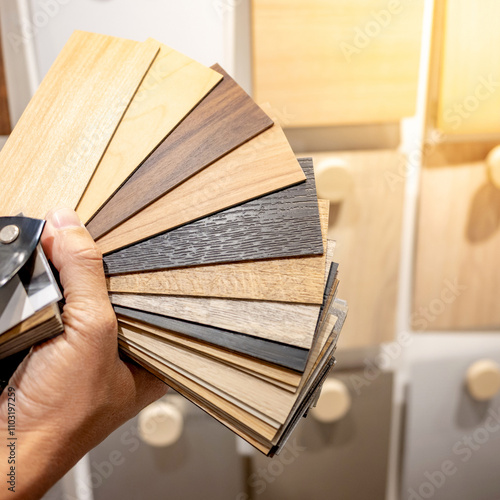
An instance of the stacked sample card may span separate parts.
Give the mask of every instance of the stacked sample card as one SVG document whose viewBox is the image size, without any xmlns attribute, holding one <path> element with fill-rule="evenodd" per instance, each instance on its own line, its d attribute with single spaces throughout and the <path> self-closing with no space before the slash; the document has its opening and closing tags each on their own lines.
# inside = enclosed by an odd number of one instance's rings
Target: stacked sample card
<svg viewBox="0 0 500 500">
<path fill-rule="evenodd" d="M 0 176 L 5 194 L 0 200 L 0 217 L 20 215 L 39 220 L 54 206 L 74 206 L 103 253 L 110 297 L 119 321 L 119 345 L 123 355 L 132 358 L 267 455 L 277 453 L 300 418 L 307 412 L 334 363 L 333 352 L 348 309 L 338 298 L 338 266 L 334 261 L 334 242 L 327 239 L 329 202 L 317 199 L 312 159 L 296 159 L 270 107 L 260 108 L 218 64 L 208 68 L 152 39 L 142 43 L 97 34 L 75 32 L 52 66 L 0 154 Z M 37 326 L 54 317 L 60 329 L 60 317 L 53 298 L 38 309 Z M 10 335 L 20 338 L 33 328 L 29 325 L 17 330 L 11 320 Z M 31 344 L 56 332 L 40 329 L 32 335 Z"/>
</svg>

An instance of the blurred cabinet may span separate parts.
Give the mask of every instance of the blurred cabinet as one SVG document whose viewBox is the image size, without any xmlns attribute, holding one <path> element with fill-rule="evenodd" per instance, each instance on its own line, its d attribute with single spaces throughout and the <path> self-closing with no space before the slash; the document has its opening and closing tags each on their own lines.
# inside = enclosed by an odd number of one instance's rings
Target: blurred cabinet
<svg viewBox="0 0 500 500">
<path fill-rule="evenodd" d="M 297 127 L 394 122 L 415 113 L 422 22 L 423 0 L 252 0 L 253 82 L 254 96 L 259 104 L 268 102 L 283 115 L 281 126 Z"/>
<path fill-rule="evenodd" d="M 322 423 L 310 415 L 302 421 L 283 452 L 271 460 L 256 453 L 252 458 L 252 472 L 249 483 L 252 487 L 253 498 L 264 500 L 304 500 L 357 499 L 384 500 L 386 496 L 392 397 L 392 374 L 384 373 L 372 381 L 365 379 L 362 371 L 336 371 L 333 378 L 342 381 L 350 391 L 351 405 L 346 415 L 334 423 Z"/>
<path fill-rule="evenodd" d="M 447 134 L 500 134 L 500 57 L 498 51 L 500 44 L 500 31 L 497 26 L 500 15 L 500 3 L 496 0 L 482 0 L 478 2 L 467 0 L 445 0 L 444 19 L 440 22 L 442 26 L 442 57 L 440 67 L 440 79 L 438 97 L 437 128 Z"/>
<path fill-rule="evenodd" d="M 317 175 L 317 185 L 320 196 L 325 187 L 323 183 L 329 181 L 323 165 L 343 165 L 350 178 L 349 188 L 342 200 L 337 199 L 338 203 L 331 203 L 329 230 L 329 238 L 336 240 L 335 261 L 340 264 L 339 271 L 340 281 L 339 296 L 348 302 L 350 311 L 339 341 L 339 349 L 367 347 L 394 340 L 400 258 L 402 221 L 406 176 L 406 157 L 395 150 L 372 151 L 319 153 L 312 154 Z"/>
<path fill-rule="evenodd" d="M 466 374 L 477 358 L 473 355 L 466 355 L 429 362 L 421 362 L 413 366 L 410 375 L 412 381 L 410 389 L 407 409 L 406 438 L 404 446 L 404 468 L 401 498 L 412 500 L 431 498 L 435 500 L 490 500 L 500 498 L 500 477 L 498 473 L 498 457 L 500 453 L 500 395 L 486 401 L 476 401 L 466 389 Z M 500 362 L 500 352 L 488 352 L 488 357 Z"/>
</svg>

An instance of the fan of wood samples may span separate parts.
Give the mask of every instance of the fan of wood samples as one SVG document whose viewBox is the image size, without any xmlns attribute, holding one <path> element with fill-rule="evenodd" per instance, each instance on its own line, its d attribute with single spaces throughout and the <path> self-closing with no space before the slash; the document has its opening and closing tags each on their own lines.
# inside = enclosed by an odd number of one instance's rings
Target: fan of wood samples
<svg viewBox="0 0 500 500">
<path fill-rule="evenodd" d="M 52 207 L 73 206 L 103 252 L 109 295 L 119 322 L 119 345 L 122 355 L 133 359 L 268 456 L 279 452 L 295 425 L 315 401 L 323 381 L 335 363 L 333 352 L 348 309 L 344 301 L 337 299 L 338 266 L 334 261 L 335 242 L 327 240 L 329 202 L 317 199 L 312 160 L 296 159 L 280 127 L 272 121 L 272 109 L 260 108 L 218 64 L 209 68 L 152 39 L 141 43 L 93 33 L 75 32 L 52 66 L 0 153 L 1 200 L 0 216 L 42 220 Z M 2 338 L 26 336 L 37 326 L 32 343 L 61 331 L 57 291 L 39 301 L 13 326 L 12 317 L 0 338 L 0 357 L 13 352 L 2 348 Z M 30 300 L 30 282 L 17 276 L 15 286 Z M 2 287 L 3 315 L 12 292 L 6 288 L 12 281 Z M 43 261 L 43 252 L 38 244 L 35 256 Z"/>
</svg>

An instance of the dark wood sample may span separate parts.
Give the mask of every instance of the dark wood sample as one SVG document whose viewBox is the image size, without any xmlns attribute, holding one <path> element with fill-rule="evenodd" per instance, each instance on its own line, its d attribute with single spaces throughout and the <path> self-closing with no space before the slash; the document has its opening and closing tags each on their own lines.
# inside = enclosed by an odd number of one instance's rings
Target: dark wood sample
<svg viewBox="0 0 500 500">
<path fill-rule="evenodd" d="M 10 134 L 11 130 L 10 113 L 9 115 L 8 101 L 6 81 L 4 63 L 3 52 L 1 42 L 1 35 L 0 38 L 0 135 L 6 135 Z"/>
<path fill-rule="evenodd" d="M 207 217 L 104 256 L 105 271 L 108 275 L 219 263 L 309 255 L 322 255 L 323 246 L 312 160 L 306 158 L 298 160 L 307 178 L 306 182 L 262 197 Z"/>
<path fill-rule="evenodd" d="M 113 305 L 116 315 L 130 318 L 201 341 L 224 348 L 231 351 L 243 354 L 290 369 L 301 372 L 305 368 L 309 350 L 259 338 L 240 333 L 200 324 L 118 306 Z"/>
<path fill-rule="evenodd" d="M 268 128 L 272 126 L 273 122 L 230 76 L 217 64 L 211 67 L 225 77 L 217 86 L 179 125 L 142 164 L 86 226 L 95 239 L 100 237 L 193 175 Z"/>
</svg>

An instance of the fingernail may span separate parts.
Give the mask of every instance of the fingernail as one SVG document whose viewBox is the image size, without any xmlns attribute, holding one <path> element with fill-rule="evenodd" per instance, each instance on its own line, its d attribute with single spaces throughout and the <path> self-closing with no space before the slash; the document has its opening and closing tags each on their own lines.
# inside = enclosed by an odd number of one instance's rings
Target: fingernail
<svg viewBox="0 0 500 500">
<path fill-rule="evenodd" d="M 57 210 L 51 214 L 49 218 L 52 225 L 57 229 L 62 229 L 74 227 L 81 227 L 82 224 L 76 212 L 71 209 L 67 208 L 63 208 Z"/>
</svg>

